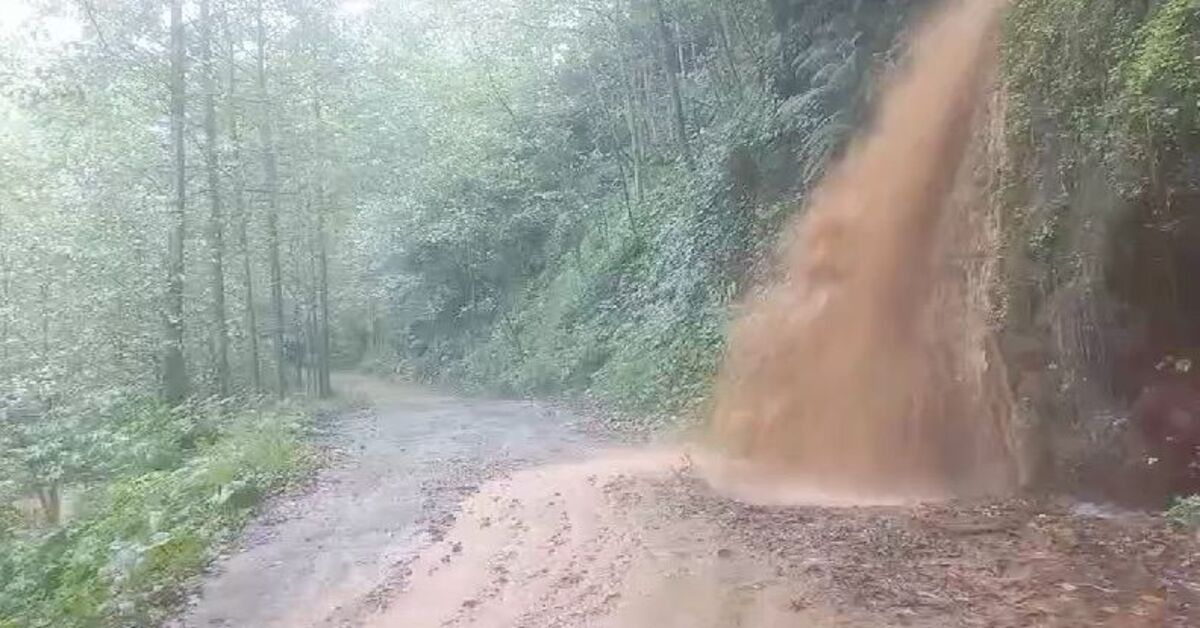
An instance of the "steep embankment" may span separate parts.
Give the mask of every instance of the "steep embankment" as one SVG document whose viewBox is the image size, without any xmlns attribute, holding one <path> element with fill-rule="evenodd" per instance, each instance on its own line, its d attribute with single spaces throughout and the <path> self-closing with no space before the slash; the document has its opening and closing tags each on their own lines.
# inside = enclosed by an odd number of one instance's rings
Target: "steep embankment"
<svg viewBox="0 0 1200 628">
<path fill-rule="evenodd" d="M 1181 490 L 1180 469 L 1167 464 L 1149 468 L 1145 460 L 1178 458 L 1159 442 L 1140 442 L 1148 416 L 1130 416 L 1130 409 L 1144 393 L 1174 377 L 1162 362 L 1169 356 L 1191 358 L 1200 346 L 1200 293 L 1188 278 L 1200 274 L 1200 223 L 1200 6 L 1190 0 L 1076 2 L 1072 0 L 1017 0 L 1007 20 L 997 116 L 1004 150 L 992 160 L 993 215 L 1001 230 L 1000 281 L 994 284 L 996 325 L 1007 362 L 1032 480 L 1092 490 L 1147 504 L 1162 504 L 1166 493 Z M 1194 384 L 1183 384 L 1193 400 L 1200 391 Z"/>
</svg>

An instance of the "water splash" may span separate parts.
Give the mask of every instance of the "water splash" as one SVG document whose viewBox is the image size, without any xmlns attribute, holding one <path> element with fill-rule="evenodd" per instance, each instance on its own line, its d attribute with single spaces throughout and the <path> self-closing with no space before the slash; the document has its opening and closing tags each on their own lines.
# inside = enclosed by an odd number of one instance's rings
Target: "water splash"
<svg viewBox="0 0 1200 628">
<path fill-rule="evenodd" d="M 716 475 L 719 484 L 755 487 L 755 501 L 830 499 L 830 495 L 853 495 L 872 502 L 1003 491 L 1013 486 L 1015 475 L 998 405 L 962 391 L 961 378 L 936 357 L 972 349 L 953 345 L 940 333 L 935 294 L 939 241 L 952 231 L 940 228 L 971 140 L 974 115 L 994 58 L 995 35 L 1003 2 L 996 0 L 958 1 L 950 3 L 914 34 L 908 60 L 892 77 L 872 128 L 862 135 L 817 190 L 807 211 L 786 233 L 780 258 L 780 278 L 750 299 L 735 325 L 717 389 L 712 435 L 727 461 Z M 778 490 L 768 489 L 762 477 L 779 479 Z"/>
</svg>

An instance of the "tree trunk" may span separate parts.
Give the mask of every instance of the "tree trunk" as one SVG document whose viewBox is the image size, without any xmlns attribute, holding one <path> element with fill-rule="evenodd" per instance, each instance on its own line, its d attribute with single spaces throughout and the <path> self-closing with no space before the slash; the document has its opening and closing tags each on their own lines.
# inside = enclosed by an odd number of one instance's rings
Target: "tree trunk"
<svg viewBox="0 0 1200 628">
<path fill-rule="evenodd" d="M 49 526 L 58 526 L 61 521 L 61 496 L 59 487 L 57 483 L 53 483 L 46 486 L 39 487 L 36 492 L 38 501 L 46 521 Z"/>
<path fill-rule="evenodd" d="M 40 340 L 41 358 L 48 368 L 51 361 L 49 343 L 49 324 L 50 320 L 49 297 L 49 278 L 44 276 L 39 285 L 40 311 Z"/>
<path fill-rule="evenodd" d="M 175 180 L 175 198 L 169 231 L 165 320 L 165 350 L 163 368 L 164 398 L 173 406 L 182 403 L 188 395 L 188 381 L 183 350 L 184 325 L 183 320 L 185 209 L 186 205 L 185 116 L 185 74 L 186 52 L 182 7 L 182 0 L 171 0 L 170 11 L 171 42 L 170 121 Z"/>
<path fill-rule="evenodd" d="M 267 228 L 272 320 L 271 331 L 277 368 L 277 394 L 282 398 L 288 389 L 284 351 L 283 331 L 284 327 L 283 308 L 282 274 L 279 247 L 278 222 L 278 178 L 276 157 L 274 147 L 270 100 L 267 88 L 266 67 L 266 36 L 262 4 L 261 0 L 257 4 L 256 24 L 257 54 L 257 78 L 262 110 L 260 129 L 263 148 L 264 174 L 267 199 Z"/>
<path fill-rule="evenodd" d="M 670 29 L 667 23 L 663 7 L 662 0 L 653 0 L 656 19 L 660 53 L 672 103 L 674 132 L 680 154 L 689 165 L 692 158 L 687 133 L 687 128 L 682 99 L 679 77 L 680 70 L 677 53 L 677 47 Z"/>
<path fill-rule="evenodd" d="M 310 390 L 315 394 L 323 398 L 322 383 L 323 385 L 320 342 L 321 326 L 319 317 L 318 299 L 314 275 L 313 293 L 314 301 L 311 316 L 311 339 L 312 349 L 310 359 Z"/>
<path fill-rule="evenodd" d="M 211 272 L 210 276 L 212 296 L 211 310 L 217 392 L 221 399 L 228 397 L 230 389 L 230 377 L 228 357 L 228 337 L 226 323 L 225 285 L 223 264 L 224 246 L 224 220 L 221 194 L 217 145 L 216 94 L 216 74 L 212 52 L 212 19 L 209 0 L 200 0 L 200 54 L 203 67 L 205 159 L 210 210 L 208 226 Z"/>
<path fill-rule="evenodd" d="M 12 265 L 9 250 L 9 243 L 8 238 L 4 237 L 5 229 L 3 208 L 0 208 L 0 380 L 9 374 L 5 367 L 11 363 L 9 344 L 12 322 L 11 288 L 12 284 Z"/>
<path fill-rule="evenodd" d="M 618 56 L 620 61 L 622 77 L 624 81 L 625 120 L 630 138 L 630 156 L 635 204 L 640 205 L 644 199 L 644 185 L 642 165 L 644 148 L 636 107 L 635 81 L 625 53 L 621 51 Z M 629 216 L 631 229 L 635 229 L 632 212 L 628 212 Z"/>
<path fill-rule="evenodd" d="M 615 155 L 615 164 L 619 171 L 623 202 L 631 228 L 634 226 L 631 186 L 624 162 L 627 156 L 630 160 L 634 176 L 633 187 L 640 186 L 640 164 L 636 164 L 631 145 L 630 156 L 625 154 L 619 131 L 621 120 L 627 120 L 631 111 L 631 102 L 628 96 L 628 90 L 622 90 L 626 96 L 625 107 L 625 115 L 615 114 L 604 96 L 604 92 L 597 79 L 597 72 L 593 69 L 588 72 L 590 86 L 593 93 L 593 97 L 600 108 L 607 128 L 608 139 L 612 144 Z M 623 78 L 628 79 L 624 71 L 625 63 L 622 57 L 621 65 Z M 629 124 L 629 130 L 632 134 L 633 126 Z"/>
<path fill-rule="evenodd" d="M 660 145 L 660 138 L 659 117 L 656 113 L 651 91 L 650 70 L 643 64 L 636 64 L 635 77 L 636 94 L 641 110 L 644 114 L 639 122 L 642 133 L 641 137 L 646 146 L 654 148 Z"/>
<path fill-rule="evenodd" d="M 315 279 L 317 283 L 317 314 L 319 318 L 315 329 L 316 335 L 314 339 L 316 354 L 315 367 L 317 378 L 317 392 L 320 398 L 326 398 L 332 395 L 330 364 L 329 300 L 328 277 L 328 238 L 326 232 L 326 194 L 322 178 L 328 166 L 323 159 L 318 161 L 316 196 L 314 206 L 316 221 L 316 254 L 318 267 Z M 319 145 L 323 145 L 324 139 L 321 100 L 318 92 L 314 95 L 313 108 L 317 141 Z M 320 85 L 320 80 L 317 76 L 314 85 Z"/>
<path fill-rule="evenodd" d="M 326 233 L 325 208 L 324 203 L 320 202 L 317 207 L 318 291 L 320 323 L 318 342 L 319 352 L 318 379 L 318 393 L 323 399 L 332 395 L 330 355 L 330 325 L 328 271 L 328 237 Z"/>
<path fill-rule="evenodd" d="M 249 208 L 245 202 L 245 181 L 243 169 L 239 116 L 236 92 L 236 69 L 233 39 L 225 22 L 226 37 L 229 42 L 228 63 L 228 125 L 232 150 L 232 160 L 234 209 L 237 217 L 237 237 L 243 280 L 245 286 L 244 299 L 245 321 L 247 340 L 247 358 L 252 388 L 255 393 L 262 393 L 257 314 L 248 230 L 251 218 Z"/>
<path fill-rule="evenodd" d="M 304 319 L 303 333 L 307 341 L 305 345 L 307 361 L 309 365 L 306 381 L 306 390 L 311 394 L 319 394 L 320 370 L 319 324 L 318 317 L 317 257 L 316 230 L 315 224 L 311 224 L 307 240 L 307 265 L 306 274 L 302 275 L 297 261 L 297 278 L 306 290 L 306 299 L 304 307 Z M 306 214 L 313 214 L 318 201 L 311 199 L 305 204 Z M 320 192 L 319 187 L 313 197 L 319 197 Z"/>
</svg>

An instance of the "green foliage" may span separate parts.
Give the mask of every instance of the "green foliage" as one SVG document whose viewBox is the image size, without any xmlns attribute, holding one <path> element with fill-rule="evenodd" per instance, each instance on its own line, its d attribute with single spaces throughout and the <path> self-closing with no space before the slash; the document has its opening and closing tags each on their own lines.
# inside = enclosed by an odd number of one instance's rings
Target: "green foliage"
<svg viewBox="0 0 1200 628">
<path fill-rule="evenodd" d="M 0 626 L 98 626 L 153 625 L 179 604 L 186 580 L 202 571 L 218 545 L 228 542 L 264 497 L 282 488 L 311 466 L 313 459 L 303 441 L 305 415 L 296 409 L 282 408 L 246 412 L 216 426 L 209 438 L 182 453 L 177 441 L 187 430 L 176 430 L 174 443 L 150 426 L 176 422 L 173 413 L 136 403 L 124 407 L 133 413 L 120 423 L 125 429 L 112 451 L 118 454 L 112 479 L 87 485 L 87 499 L 74 518 L 58 529 L 18 531 L 0 537 Z"/>
<path fill-rule="evenodd" d="M 1168 0 L 1139 28 L 1133 52 L 1122 71 L 1130 102 L 1130 115 L 1144 123 L 1144 129 L 1170 141 L 1185 141 L 1200 130 L 1200 39 L 1200 0 Z"/>
<path fill-rule="evenodd" d="M 1195 495 L 1177 499 L 1173 505 L 1165 513 L 1166 518 L 1174 524 L 1182 527 L 1191 528 L 1200 528 L 1200 496 Z"/>
<path fill-rule="evenodd" d="M 155 398 L 123 399 L 105 406 L 95 402 L 45 409 L 24 417 L 13 417 L 0 427 L 6 443 L 5 454 L 39 482 L 74 482 L 109 476 L 130 469 L 159 468 L 177 463 L 182 454 L 182 443 L 195 438 L 201 420 L 191 412 L 173 412 Z"/>
<path fill-rule="evenodd" d="M 589 7 L 575 2 L 436 12 L 445 31 L 487 32 L 486 45 L 501 51 L 463 67 L 460 55 L 433 46 L 414 51 L 402 40 L 386 46 L 384 55 L 403 55 L 408 65 L 437 70 L 404 84 L 405 93 L 422 105 L 406 102 L 406 122 L 437 112 L 426 132 L 437 136 L 420 160 L 397 164 L 412 175 L 392 213 L 381 211 L 361 226 L 376 246 L 371 279 L 379 284 L 399 370 L 413 376 L 514 393 L 593 395 L 627 409 L 679 410 L 705 399 L 722 353 L 731 302 L 767 267 L 772 244 L 783 222 L 801 208 L 804 195 L 843 146 L 868 107 L 868 78 L 886 61 L 910 10 L 905 3 L 751 3 L 675 0 L 662 3 L 684 60 L 680 77 L 688 155 L 679 149 L 670 78 L 660 61 L 659 25 L 644 12 L 621 3 Z M 457 122 L 450 137 L 440 136 L 447 117 Z"/>
<path fill-rule="evenodd" d="M 254 409 L 276 373 L 294 380 L 297 361 L 307 363 L 309 387 L 327 393 L 312 375 L 314 361 L 329 365 L 317 342 L 337 314 L 342 259 L 337 244 L 351 208 L 345 128 L 353 126 L 341 82 L 356 78 L 344 66 L 354 52 L 334 1 L 312 0 L 285 3 L 221 2 L 214 21 L 191 0 L 169 2 L 188 16 L 186 27 L 171 29 L 171 11 L 135 0 L 88 4 L 34 3 L 0 26 L 0 626 L 149 625 L 168 607 L 182 579 L 208 560 L 212 546 L 240 524 L 252 507 L 305 464 L 297 411 L 285 408 L 260 413 Z M 157 396 L 166 383 L 190 378 L 191 397 L 172 409 Z M 164 360 L 163 327 L 182 329 L 183 360 Z M 190 131 L 168 150 L 169 120 Z M 269 328 L 265 293 L 284 310 Z M 286 191 L 281 202 L 268 202 L 265 180 Z M 171 378 L 167 363 L 186 362 L 191 374 Z M 290 343 L 264 341 L 266 329 L 280 329 Z M 279 241 L 283 260 L 268 258 L 266 241 Z M 167 250 L 182 252 L 181 267 L 166 263 Z M 179 192 L 179 222 L 166 210 Z M 267 221 L 263 208 L 270 203 L 278 211 Z M 263 60 L 250 56 L 262 43 Z"/>
<path fill-rule="evenodd" d="M 1110 180 L 1122 196 L 1129 200 L 1141 192 L 1150 162 L 1161 158 L 1161 151 L 1186 148 L 1200 129 L 1196 115 L 1200 94 L 1200 4 L 1193 0 L 1171 0 L 1144 5 L 1113 0 L 1018 0 L 1010 12 L 1003 44 L 1007 137 L 1013 156 L 1007 184 L 1026 186 L 1025 197 L 1032 191 L 1052 204 L 1068 202 L 1090 176 Z M 1040 189 L 1029 190 L 1032 181 L 1040 182 Z M 1044 229 L 1039 225 L 1030 225 L 1030 230 Z"/>
<path fill-rule="evenodd" d="M 1019 260 L 1020 275 L 1011 277 L 1018 300 L 1032 289 L 1034 305 L 1013 313 L 1027 317 L 1038 300 L 1066 285 L 1089 283 L 1100 278 L 1081 275 L 1080 269 L 1094 267 L 1100 241 L 1087 235 L 1102 230 L 1148 193 L 1160 196 L 1164 188 L 1186 182 L 1188 167 L 1171 155 L 1186 152 L 1197 131 L 1195 109 L 1200 96 L 1200 6 L 1193 0 L 1172 0 L 1147 6 L 1115 0 L 1018 0 L 1010 11 L 1003 43 L 1006 138 L 1010 154 L 999 185 L 1013 218 L 1005 232 L 1010 244 L 1009 260 Z"/>
<path fill-rule="evenodd" d="M 1025 418 L 1047 437 L 1036 444 L 1067 481 L 1072 468 L 1089 467 L 1120 455 L 1123 448 L 1108 409 L 1124 412 L 1118 362 L 1128 359 L 1129 347 L 1117 338 L 1136 328 L 1143 304 L 1131 303 L 1114 278 L 1129 270 L 1117 255 L 1138 245 L 1139 229 L 1165 228 L 1193 209 L 1172 199 L 1195 191 L 1200 140 L 1196 105 L 1200 99 L 1200 4 L 1194 0 L 1016 0 L 1011 6 L 1002 43 L 1003 137 L 1004 152 L 996 189 L 1003 213 L 1003 284 L 996 289 L 1002 300 L 1002 333 L 1025 347 L 1032 340 L 1046 349 L 1043 368 L 1019 376 L 1038 385 L 1026 405 L 1034 414 Z M 1062 435 L 1090 445 L 1070 451 L 1050 451 Z M 1175 513 L 1188 510 L 1182 501 Z"/>
</svg>

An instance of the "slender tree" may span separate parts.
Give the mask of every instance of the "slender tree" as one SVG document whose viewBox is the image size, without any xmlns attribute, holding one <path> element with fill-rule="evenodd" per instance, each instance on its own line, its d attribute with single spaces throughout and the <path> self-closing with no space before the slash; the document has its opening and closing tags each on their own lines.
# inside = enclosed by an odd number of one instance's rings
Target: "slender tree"
<svg viewBox="0 0 1200 628">
<path fill-rule="evenodd" d="M 274 142 L 271 100 L 267 84 L 266 57 L 267 36 L 262 1 L 256 4 L 256 36 L 257 56 L 256 71 L 261 111 L 260 130 L 263 156 L 264 182 L 267 201 L 267 237 L 270 278 L 271 308 L 272 317 L 271 328 L 277 371 L 277 394 L 284 397 L 288 387 L 285 362 L 283 286 L 279 239 L 278 182 L 278 168 Z"/>
<path fill-rule="evenodd" d="M 244 164 L 242 154 L 242 140 L 240 128 L 240 112 L 236 61 L 238 48 L 226 16 L 222 22 L 228 47 L 226 56 L 227 62 L 227 125 L 231 147 L 232 191 L 237 233 L 237 245 L 240 258 L 244 300 L 243 305 L 247 353 L 246 357 L 251 386 L 254 392 L 262 392 L 261 365 L 253 267 L 249 235 L 251 219 L 250 207 L 246 202 Z M 228 16 L 228 10 L 222 14 Z"/>
<path fill-rule="evenodd" d="M 330 357 L 330 322 L 328 262 L 328 236 L 326 232 L 326 213 L 324 187 L 319 187 L 316 207 L 317 229 L 317 251 L 318 273 L 316 278 L 318 286 L 318 304 L 320 320 L 317 339 L 318 353 L 318 394 L 322 397 L 329 397 L 332 393 Z"/>
<path fill-rule="evenodd" d="M 187 398 L 189 387 L 184 352 L 184 252 L 186 205 L 185 109 L 186 103 L 186 45 L 181 0 L 171 0 L 170 13 L 171 66 L 170 71 L 170 122 L 174 169 L 174 204 L 169 231 L 165 320 L 166 335 L 163 368 L 164 397 L 169 403 L 180 404 Z"/>
<path fill-rule="evenodd" d="M 630 144 L 629 149 L 633 181 L 634 199 L 639 204 L 643 201 L 645 189 L 643 173 L 644 149 L 644 140 L 642 136 L 642 127 L 637 106 L 638 100 L 635 91 L 635 79 L 624 51 L 619 51 L 618 55 L 621 62 L 621 76 L 624 88 L 623 92 L 625 108 L 625 117 Z M 630 227 L 634 227 L 632 213 L 629 214 Z"/>
<path fill-rule="evenodd" d="M 316 354 L 315 365 L 317 374 L 316 389 L 320 397 L 329 397 L 332 392 L 330 368 L 329 296 L 328 277 L 328 237 L 326 233 L 326 215 L 328 198 L 326 194 L 324 179 L 325 173 L 330 165 L 324 159 L 318 158 L 317 163 L 315 199 L 313 206 L 316 220 L 315 247 L 317 267 L 314 279 L 317 285 L 317 297 L 316 310 L 317 318 L 314 341 Z M 313 113 L 316 139 L 319 147 L 324 144 L 324 124 L 320 92 L 320 77 L 316 76 L 314 82 Z M 322 155 L 323 151 L 319 149 L 317 155 Z"/>
<path fill-rule="evenodd" d="M 692 158 L 682 97 L 679 76 L 682 70 L 680 66 L 675 39 L 667 22 L 662 0 L 653 0 L 660 55 L 672 103 L 674 135 L 681 156 L 690 163 Z"/>
<path fill-rule="evenodd" d="M 212 49 L 213 19 L 211 13 L 211 0 L 199 0 L 200 16 L 200 54 L 203 67 L 202 79 L 204 95 L 204 154 L 210 210 L 207 230 L 209 243 L 211 292 L 211 318 L 217 391 L 221 398 L 227 397 L 230 390 L 230 376 L 228 356 L 229 339 L 227 331 L 223 258 L 224 252 L 224 221 L 219 170 L 216 103 L 217 78 Z"/>
<path fill-rule="evenodd" d="M 12 296 L 12 266 L 9 240 L 6 236 L 5 225 L 5 209 L 0 206 L 0 382 L 6 376 L 10 375 L 7 366 L 10 362 L 10 352 L 9 343 L 12 325 L 12 319 L 13 309 L 11 304 Z"/>
</svg>

